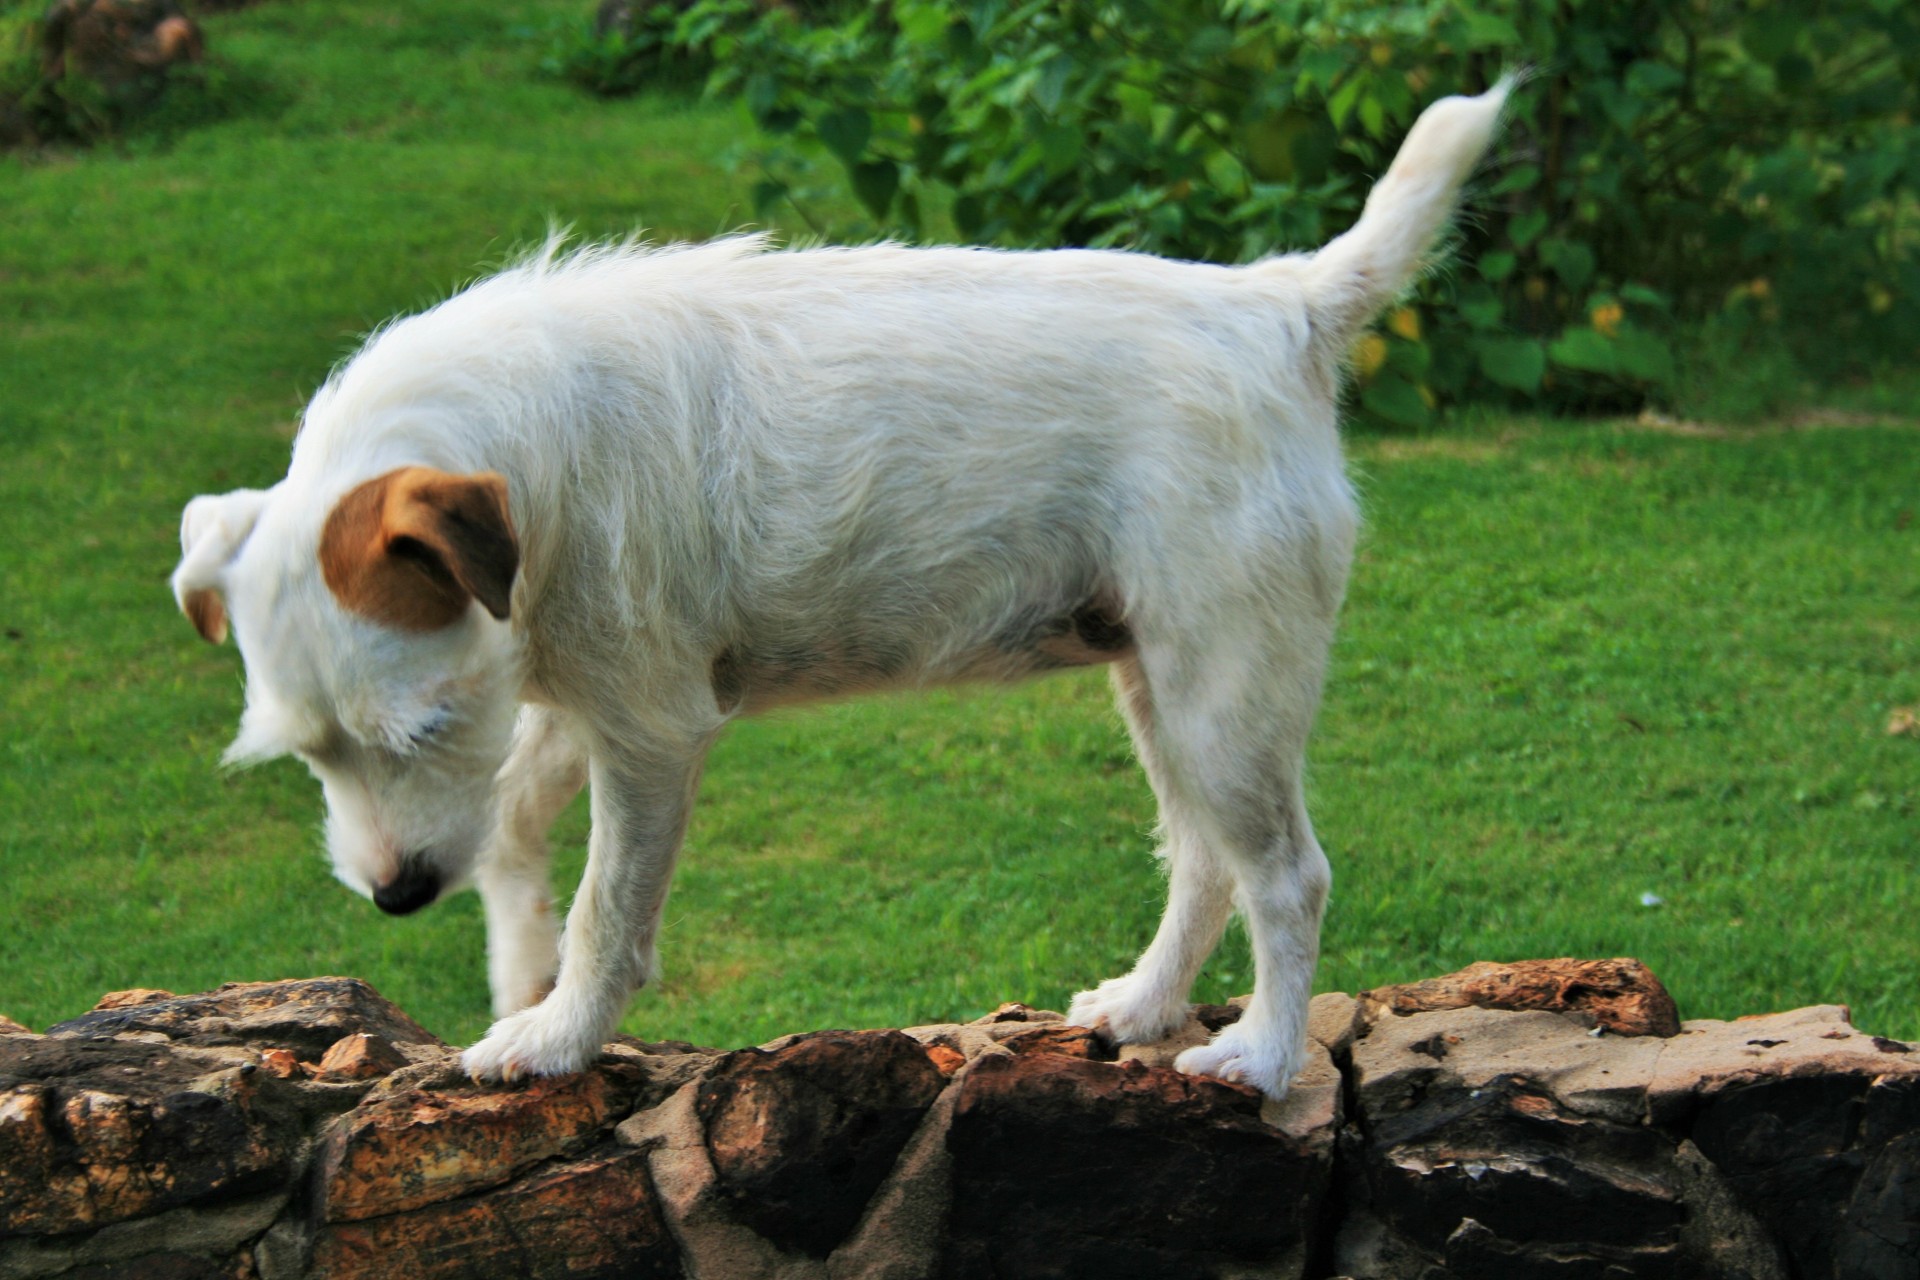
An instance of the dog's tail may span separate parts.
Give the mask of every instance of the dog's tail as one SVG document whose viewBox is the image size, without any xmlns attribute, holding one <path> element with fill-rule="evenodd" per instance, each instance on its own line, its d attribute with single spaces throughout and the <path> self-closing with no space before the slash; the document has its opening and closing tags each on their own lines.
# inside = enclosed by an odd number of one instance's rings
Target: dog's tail
<svg viewBox="0 0 1920 1280">
<path fill-rule="evenodd" d="M 1478 97 L 1448 97 L 1429 106 L 1418 118 L 1387 172 L 1372 189 L 1358 223 L 1307 259 L 1302 274 L 1314 331 L 1313 345 L 1324 355 L 1342 361 L 1362 329 L 1409 287 L 1426 264 L 1431 247 L 1454 212 L 1459 192 L 1492 141 L 1515 76 L 1510 75 Z"/>
</svg>

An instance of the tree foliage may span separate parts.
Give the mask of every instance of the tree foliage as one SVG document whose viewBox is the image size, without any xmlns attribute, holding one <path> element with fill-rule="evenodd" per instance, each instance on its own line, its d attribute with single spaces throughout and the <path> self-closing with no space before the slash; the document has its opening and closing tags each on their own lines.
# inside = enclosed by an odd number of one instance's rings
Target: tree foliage
<svg viewBox="0 0 1920 1280">
<path fill-rule="evenodd" d="M 1508 68 L 1530 67 L 1499 156 L 1472 193 L 1452 268 L 1428 280 L 1354 354 L 1365 409 L 1389 422 L 1420 424 L 1440 402 L 1473 396 L 1582 407 L 1636 403 L 1674 383 L 1673 325 L 1709 317 L 1736 328 L 1798 317 L 1834 346 L 1859 351 L 1920 321 L 1913 204 L 1920 13 L 1902 0 L 1840 0 L 1785 6 L 1739 0 L 1417 0 L 1399 5 L 1330 0 L 900 0 L 812 26 L 738 0 L 702 0 L 685 18 L 710 34 L 718 87 L 739 94 L 764 136 L 757 200 L 800 204 L 825 173 L 857 196 L 867 222 L 820 229 L 840 235 L 951 235 L 982 244 L 1119 246 L 1224 263 L 1321 243 L 1349 225 L 1418 110 L 1441 95 L 1482 90 Z"/>
</svg>

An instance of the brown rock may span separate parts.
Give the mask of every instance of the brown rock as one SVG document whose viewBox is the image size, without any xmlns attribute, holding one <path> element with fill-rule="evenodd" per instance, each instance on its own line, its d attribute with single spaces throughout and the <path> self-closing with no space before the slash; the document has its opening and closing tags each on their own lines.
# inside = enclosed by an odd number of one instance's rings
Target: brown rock
<svg viewBox="0 0 1920 1280">
<path fill-rule="evenodd" d="M 966 1061 L 964 1055 L 955 1049 L 943 1044 L 934 1044 L 926 1048 L 927 1056 L 944 1077 L 951 1077 Z"/>
<path fill-rule="evenodd" d="M 383 1076 L 409 1065 L 408 1060 L 391 1044 L 375 1035 L 359 1032 L 343 1037 L 332 1045 L 322 1057 L 313 1074 L 316 1079 L 327 1081 L 362 1080 Z"/>
<path fill-rule="evenodd" d="M 0 1036 L 7 1035 L 28 1035 L 33 1034 L 29 1028 L 4 1014 L 0 1014 Z"/>
<path fill-rule="evenodd" d="M 1016 1055 L 1035 1053 L 1059 1054 L 1078 1058 L 1111 1061 L 1114 1055 L 1111 1045 L 1089 1029 L 1058 1023 L 1039 1025 L 1000 1037 L 999 1043 Z"/>
<path fill-rule="evenodd" d="M 695 1111 L 706 1132 L 707 1148 L 719 1185 L 741 1220 L 774 1242 L 820 1258 L 846 1236 L 946 1081 L 918 1042 L 898 1031 L 889 1031 L 830 1031 L 802 1037 L 774 1050 L 750 1049 L 727 1055 L 697 1087 Z"/>
<path fill-rule="evenodd" d="M 1064 1022 L 1064 1016 L 1056 1011 L 1037 1010 L 1018 1002 L 1008 1002 L 1000 1005 L 993 1011 L 967 1025 L 980 1026 L 1011 1022 Z"/>
<path fill-rule="evenodd" d="M 1658 1122 L 1685 1129 L 1746 1210 L 1776 1231 L 1797 1275 L 1891 1277 L 1920 1275 L 1920 1057 L 1910 1046 L 1853 1030 L 1843 1007 L 1820 1006 L 1731 1022 L 1691 1021 L 1662 1055 L 1650 1092 L 1650 1109 Z"/>
<path fill-rule="evenodd" d="M 306 1276 L 311 1280 L 495 1280 L 501 1276 L 525 1280 L 586 1279 L 678 1280 L 683 1274 L 675 1244 L 661 1218 L 642 1150 L 605 1150 L 541 1166 L 518 1181 L 481 1194 L 371 1219 L 331 1223 L 319 1232 Z"/>
<path fill-rule="evenodd" d="M 105 993 L 93 1007 L 94 1011 L 122 1009 L 175 998 L 172 992 L 159 989 L 134 988 Z"/>
<path fill-rule="evenodd" d="M 297 1056 L 290 1050 L 276 1048 L 262 1051 L 260 1058 L 261 1068 L 278 1079 L 287 1080 L 302 1078 L 310 1074 L 308 1066 L 300 1062 Z"/>
<path fill-rule="evenodd" d="M 941 1274 L 954 1277 L 1209 1276 L 1259 1266 L 1262 1274 L 1299 1275 L 1315 1231 L 1316 1210 L 1331 1168 L 1330 1144 L 1307 1144 L 1261 1122 L 1262 1099 L 1254 1091 L 1135 1062 L 1108 1064 L 1049 1054 L 976 1058 L 963 1078 L 947 1144 L 953 1161 L 951 1232 Z"/>
<path fill-rule="evenodd" d="M 327 1222 L 344 1222 L 397 1213 L 503 1184 L 538 1162 L 584 1149 L 631 1110 L 645 1087 L 644 1071 L 626 1060 L 605 1060 L 594 1069 L 569 1076 L 537 1078 L 518 1088 L 447 1087 L 411 1089 L 369 1099 L 334 1123 L 315 1158 L 317 1216 Z"/>
<path fill-rule="evenodd" d="M 1920 1079 L 1920 1054 L 1913 1054 L 1911 1046 L 1855 1030 L 1845 1006 L 1825 1005 L 1731 1021 L 1697 1020 L 1686 1022 L 1681 1033 L 1663 1047 L 1656 1075 L 1650 1084 L 1650 1103 L 1656 1120 L 1667 1123 L 1684 1116 L 1720 1091 L 1793 1077 L 1893 1078 Z"/>
<path fill-rule="evenodd" d="M 1556 1013 L 1464 1009 L 1415 1014 L 1378 1023 L 1370 1035 L 1351 1046 L 1351 1075 L 1356 1096 L 1369 1116 L 1389 1116 L 1416 1106 L 1435 1090 L 1472 1091 L 1508 1077 L 1550 1093 L 1572 1112 L 1637 1125 L 1646 1115 L 1647 1095 L 1665 1042 L 1654 1038 L 1594 1035 Z"/>
<path fill-rule="evenodd" d="M 178 1206 L 271 1189 L 286 1184 L 302 1134 L 289 1122 L 284 1101 L 260 1092 L 266 1077 L 222 1056 L 157 1044 L 30 1037 L 0 1037 L 0 1236 L 84 1231 Z"/>
<path fill-rule="evenodd" d="M 1592 1035 L 1558 1013 L 1463 1009 L 1389 1018 L 1352 1046 L 1351 1076 L 1359 1123 L 1343 1131 L 1342 1148 L 1356 1220 L 1344 1229 L 1336 1265 L 1350 1273 L 1385 1280 L 1414 1280 L 1441 1266 L 1447 1275 L 1512 1277 L 1605 1276 L 1610 1265 L 1633 1277 L 1707 1277 L 1710 1271 L 1688 1271 L 1682 1235 L 1688 1216 L 1669 1138 L 1640 1123 L 1661 1040 Z"/>
<path fill-rule="evenodd" d="M 442 1043 L 361 980 L 349 978 L 329 977 L 293 981 L 227 984 L 210 993 L 154 1000 L 125 1007 L 99 1009 L 48 1029 L 49 1037 L 94 1038 L 138 1032 L 156 1032 L 179 1044 L 203 1046 L 246 1045 L 262 1048 L 287 1048 L 309 1062 L 317 1060 L 342 1037 L 357 1032 L 370 1032 L 397 1046 L 438 1046 Z"/>
<path fill-rule="evenodd" d="M 1633 959 L 1588 960 L 1557 959 L 1508 963 L 1480 962 L 1443 977 L 1363 992 L 1360 998 L 1370 1022 L 1378 1022 L 1384 1014 L 1400 1015 L 1472 1007 L 1511 1010 L 1539 1010 L 1585 1014 L 1615 1035 L 1671 1036 L 1679 1032 L 1677 1009 L 1664 987 L 1644 965 Z"/>
</svg>

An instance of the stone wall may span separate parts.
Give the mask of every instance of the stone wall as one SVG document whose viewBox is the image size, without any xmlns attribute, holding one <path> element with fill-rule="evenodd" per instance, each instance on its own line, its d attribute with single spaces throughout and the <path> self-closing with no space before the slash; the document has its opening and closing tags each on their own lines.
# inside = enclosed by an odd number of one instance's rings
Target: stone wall
<svg viewBox="0 0 1920 1280">
<path fill-rule="evenodd" d="M 1387 1280 L 1920 1278 L 1920 1052 L 1852 1028 L 1842 1007 L 1682 1025 L 1660 984 L 1634 961 L 1549 961 L 1475 967 L 1439 980 L 1314 1002 L 1312 1063 L 1283 1104 L 1167 1068 L 1176 1051 L 1240 1015 L 1236 1006 L 1202 1006 L 1175 1040 L 1120 1051 L 1052 1014 L 1009 1005 L 971 1024 L 802 1034 L 735 1053 L 622 1039 L 583 1075 L 482 1089 L 459 1074 L 456 1054 L 355 979 L 231 985 L 201 996 L 125 991 L 41 1036 L 0 1018 L 0 1277 L 153 1280 L 434 1277 L 1063 1277 L 1376 1277 Z"/>
</svg>

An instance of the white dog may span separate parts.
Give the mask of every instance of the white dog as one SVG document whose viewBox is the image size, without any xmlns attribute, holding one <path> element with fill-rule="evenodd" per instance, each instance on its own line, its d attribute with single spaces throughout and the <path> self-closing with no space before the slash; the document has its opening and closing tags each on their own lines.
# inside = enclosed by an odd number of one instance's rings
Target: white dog
<svg viewBox="0 0 1920 1280">
<path fill-rule="evenodd" d="M 497 1024 L 464 1058 L 476 1078 L 571 1072 L 592 1061 L 638 987 L 657 975 L 655 938 L 705 752 L 731 718 L 772 706 L 862 691 L 1111 663 L 1120 703 L 1159 801 L 1171 887 L 1164 923 L 1133 971 L 1074 998 L 1069 1019 L 1129 1042 L 1161 1039 L 1183 1019 L 1190 985 L 1237 904 L 1247 920 L 1258 975 L 1247 1014 L 1177 1065 L 1281 1095 L 1303 1060 L 1304 1021 L 1330 873 L 1302 803 L 1302 765 L 1357 526 L 1335 427 L 1343 361 L 1361 328 L 1410 283 L 1497 126 L 1507 87 L 1439 102 L 1423 115 L 1353 229 L 1321 250 L 1228 269 L 1118 252 L 873 248 L 773 252 L 753 236 L 660 251 L 621 245 L 537 256 L 377 335 L 315 395 L 282 483 L 191 502 L 173 589 L 202 636 L 219 641 L 229 615 L 247 667 L 247 706 L 230 760 L 298 754 L 323 783 L 336 873 L 389 912 L 411 911 L 474 876 L 486 900 Z M 557 950 L 546 881 L 544 828 L 589 778 L 593 824 L 588 865 Z"/>
</svg>

